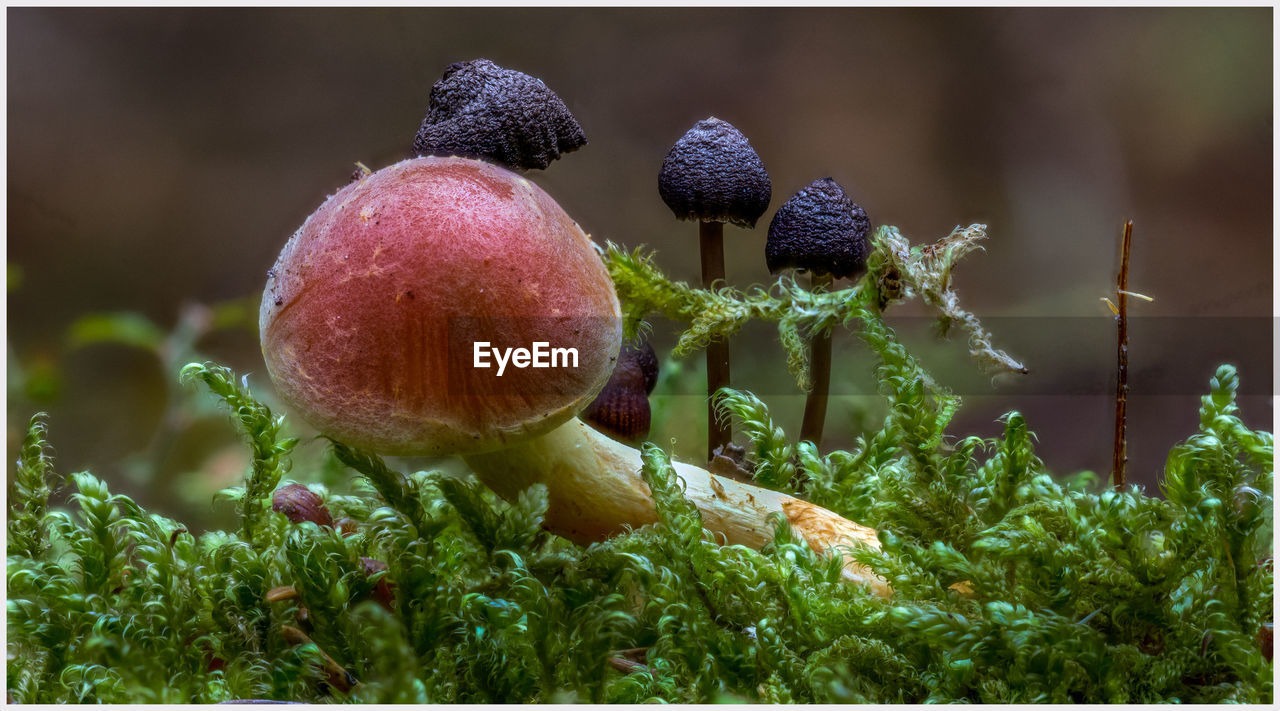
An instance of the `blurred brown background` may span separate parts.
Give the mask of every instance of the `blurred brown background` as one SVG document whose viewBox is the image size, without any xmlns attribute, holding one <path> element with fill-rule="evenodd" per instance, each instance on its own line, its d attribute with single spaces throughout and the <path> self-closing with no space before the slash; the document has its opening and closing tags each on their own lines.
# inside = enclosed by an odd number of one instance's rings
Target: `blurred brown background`
<svg viewBox="0 0 1280 711">
<path fill-rule="evenodd" d="M 877 223 L 898 225 L 915 243 L 937 239 L 957 224 L 988 223 L 992 239 L 954 274 L 964 303 L 989 322 L 999 344 L 1028 361 L 1033 374 L 1015 383 L 975 376 L 961 339 L 933 346 L 914 306 L 890 314 L 942 378 L 967 396 L 953 433 L 996 435 L 1000 413 L 1018 407 L 1039 435 L 1042 457 L 1058 472 L 1110 469 L 1114 325 L 1099 298 L 1113 293 L 1119 225 L 1136 220 L 1130 287 L 1157 299 L 1134 303 L 1131 352 L 1130 479 L 1153 484 L 1169 447 L 1195 430 L 1198 396 L 1219 361 L 1241 367 L 1246 419 L 1267 428 L 1272 419 L 1272 9 L 370 9 L 15 9 L 8 16 L 9 459 L 28 415 L 47 409 L 60 472 L 89 467 L 123 492 L 173 513 L 201 517 L 215 488 L 232 484 L 247 460 L 229 425 L 176 416 L 173 359 L 187 352 L 171 337 L 154 353 L 67 336 L 75 321 L 90 312 L 138 312 L 165 330 L 203 318 L 183 303 L 215 304 L 259 294 L 268 268 L 291 231 L 363 161 L 375 169 L 405 156 L 433 83 L 450 62 L 482 57 L 542 78 L 576 113 L 591 143 L 533 177 L 598 239 L 657 248 L 659 264 L 679 278 L 698 278 L 695 226 L 675 222 L 656 194 L 657 169 L 670 145 L 697 119 L 716 114 L 747 134 L 771 172 L 775 199 L 757 230 L 728 229 L 730 283 L 768 283 L 762 249 L 772 209 L 816 177 L 835 176 Z M 843 445 L 877 420 L 868 358 L 855 339 L 842 333 L 836 342 L 836 400 L 827 431 L 830 445 Z M 764 393 L 782 425 L 797 432 L 801 400 L 790 387 L 768 328 L 735 341 L 735 384 Z M 657 439 L 692 457 L 698 452 L 700 355 L 676 366 L 659 389 Z M 268 398 L 269 389 L 252 330 L 236 326 L 199 337 L 192 350 L 230 365 Z M 187 471 L 223 472 L 216 486 L 176 487 Z M 656 336 L 660 354 L 674 341 L 660 320 Z"/>
</svg>

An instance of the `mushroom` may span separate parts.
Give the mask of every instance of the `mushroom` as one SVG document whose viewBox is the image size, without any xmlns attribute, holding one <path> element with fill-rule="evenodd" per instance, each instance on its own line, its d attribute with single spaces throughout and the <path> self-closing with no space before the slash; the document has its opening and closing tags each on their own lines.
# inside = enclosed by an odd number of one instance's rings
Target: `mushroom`
<svg viewBox="0 0 1280 711">
<path fill-rule="evenodd" d="M 283 514 L 294 524 L 310 521 L 320 526 L 334 527 L 334 520 L 320 496 L 304 485 L 294 483 L 280 487 L 273 494 L 272 510 Z"/>
<path fill-rule="evenodd" d="M 422 157 L 395 164 L 343 188 L 327 200 L 288 241 L 269 277 L 260 313 L 261 345 L 270 377 L 289 408 L 333 439 L 387 455 L 461 455 L 479 480 L 510 501 L 536 482 L 546 485 L 551 502 L 543 525 L 550 531 L 585 544 L 658 520 L 650 494 L 641 476 L 641 452 L 600 434 L 574 416 L 597 395 L 612 373 L 621 340 L 621 316 L 613 286 L 592 242 L 548 195 L 527 180 L 498 166 L 465 158 Z M 721 542 L 758 547 L 772 540 L 772 514 L 780 514 L 818 552 L 842 545 L 879 546 L 875 531 L 792 496 L 716 477 L 697 467 L 675 463 L 689 499 L 702 511 L 704 524 Z M 577 361 L 561 367 L 518 367 L 510 354 L 507 370 L 498 376 L 492 349 L 525 347 L 538 342 L 577 350 Z M 887 583 L 851 560 L 845 575 L 888 595 Z"/>
<path fill-rule="evenodd" d="M 869 247 L 870 222 L 863 208 L 853 202 L 837 182 L 829 177 L 813 182 L 789 198 L 776 212 L 770 224 L 766 247 L 766 261 L 771 274 L 786 268 L 797 268 L 809 271 L 812 290 L 829 290 L 835 279 L 855 276 L 865 270 Z M 831 332 L 825 330 L 812 338 L 810 365 L 813 386 L 806 399 L 800 438 L 820 446 L 826 416 L 831 364 Z"/>
<path fill-rule="evenodd" d="M 503 68 L 486 59 L 451 64 L 431 89 L 427 115 L 414 139 L 414 155 L 457 155 L 482 158 L 516 169 L 544 169 L 562 154 L 578 149 L 587 142 L 584 132 L 561 98 L 538 79 L 520 72 Z"/>
<path fill-rule="evenodd" d="M 593 399 L 612 370 L 622 337 L 619 306 L 609 275 L 587 236 L 544 191 L 525 179 L 493 164 L 464 158 L 425 157 L 403 161 L 347 186 L 329 198 L 289 240 L 270 275 L 260 313 L 261 345 L 269 372 L 283 401 L 323 432 L 347 444 L 390 455 L 447 454 L 495 449 L 527 435 L 542 434 L 565 422 Z M 539 343 L 573 358 L 572 367 L 546 367 L 535 358 Z"/>
<path fill-rule="evenodd" d="M 673 145 L 663 162 L 659 176 L 659 194 L 678 219 L 699 221 L 702 280 L 703 288 L 711 288 L 725 277 L 723 242 L 723 224 L 727 222 L 744 227 L 753 228 L 771 200 L 771 183 L 763 162 L 742 133 L 729 123 L 713 116 L 698 122 Z M 712 460 L 720 448 L 732 440 L 732 431 L 729 422 L 716 419 L 713 395 L 730 384 L 730 354 L 727 340 L 719 339 L 710 342 L 706 349 L 708 408 L 708 461 Z"/>
<path fill-rule="evenodd" d="M 609 380 L 599 394 L 580 415 L 582 419 L 597 429 L 620 441 L 636 445 L 648 438 L 651 421 L 651 410 L 648 396 L 656 385 L 658 372 L 658 361 L 652 346 L 643 341 L 639 346 L 623 345 L 615 368 Z"/>
</svg>

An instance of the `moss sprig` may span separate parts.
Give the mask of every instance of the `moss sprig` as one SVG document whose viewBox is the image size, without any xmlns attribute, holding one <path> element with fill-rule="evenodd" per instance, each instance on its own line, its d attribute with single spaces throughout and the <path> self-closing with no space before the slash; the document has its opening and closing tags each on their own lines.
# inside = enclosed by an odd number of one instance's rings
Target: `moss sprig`
<svg viewBox="0 0 1280 711">
<path fill-rule="evenodd" d="M 422 502 L 422 482 L 405 476 L 390 469 L 380 457 L 336 441 L 332 441 L 333 452 L 338 461 L 363 475 L 380 497 L 395 511 L 407 519 L 420 537 L 429 538 L 439 532 L 440 528 L 429 524 L 427 511 Z"/>
<path fill-rule="evenodd" d="M 966 227 L 957 226 L 951 233 L 934 243 L 913 247 L 895 226 L 877 227 L 873 240 L 873 250 L 868 260 L 869 277 L 876 280 L 880 308 L 916 296 L 939 312 L 936 328 L 943 337 L 957 323 L 969 333 L 970 355 L 976 359 L 984 371 L 995 373 L 1003 372 L 1028 373 L 1026 366 L 992 344 L 992 336 L 975 315 L 960 306 L 958 294 L 953 287 L 951 272 L 962 258 L 975 251 L 983 249 L 980 243 L 987 239 L 986 224 L 973 224 Z"/>
<path fill-rule="evenodd" d="M 221 495 L 237 502 L 242 522 L 242 531 L 245 539 L 251 543 L 265 509 L 264 500 L 270 496 L 289 467 L 289 454 L 299 441 L 295 438 L 281 438 L 279 434 L 284 416 L 274 416 L 269 409 L 251 396 L 246 379 L 238 383 L 230 369 L 211 363 L 191 363 L 181 370 L 181 379 L 188 382 L 199 379 L 230 408 L 242 432 L 248 437 L 252 451 L 252 466 L 244 486 L 225 490 Z"/>
<path fill-rule="evenodd" d="M 16 503 L 11 507 L 8 525 L 8 548 L 10 555 L 16 554 L 39 560 L 49 547 L 46 514 L 55 474 L 51 457 L 48 452 L 46 414 L 38 413 L 30 419 L 20 450 L 12 483 L 10 499 Z"/>
</svg>

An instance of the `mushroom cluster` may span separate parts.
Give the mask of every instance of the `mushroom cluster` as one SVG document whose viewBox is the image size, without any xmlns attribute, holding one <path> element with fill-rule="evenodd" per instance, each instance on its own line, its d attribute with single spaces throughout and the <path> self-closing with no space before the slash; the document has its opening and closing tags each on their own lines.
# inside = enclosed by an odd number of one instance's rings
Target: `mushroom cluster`
<svg viewBox="0 0 1280 711">
<path fill-rule="evenodd" d="M 652 497 L 640 474 L 641 452 L 602 434 L 575 417 L 613 377 L 621 342 L 621 316 L 613 285 L 592 241 L 552 198 L 525 177 L 476 158 L 425 156 L 404 161 L 358 179 L 326 200 L 287 243 L 269 277 L 260 313 L 262 349 L 271 379 L 288 407 L 331 438 L 382 454 L 462 456 L 476 477 L 509 501 L 537 482 L 547 486 L 550 503 L 544 526 L 575 542 L 592 542 L 657 520 Z M 841 546 L 879 546 L 875 531 L 791 496 L 715 476 L 700 467 L 676 463 L 688 497 L 702 512 L 704 524 L 721 542 L 759 547 L 773 539 L 773 516 L 780 516 L 818 552 Z M 572 367 L 526 367 L 498 371 L 477 366 L 478 345 L 510 352 L 540 343 L 578 353 Z M 851 560 L 845 575 L 887 595 L 887 583 Z M 641 352 L 632 375 L 621 375 L 648 391 L 653 385 Z M 501 87 L 468 86 L 469 96 L 502 97 Z M 482 156 L 492 142 L 484 137 L 460 152 Z"/>
</svg>

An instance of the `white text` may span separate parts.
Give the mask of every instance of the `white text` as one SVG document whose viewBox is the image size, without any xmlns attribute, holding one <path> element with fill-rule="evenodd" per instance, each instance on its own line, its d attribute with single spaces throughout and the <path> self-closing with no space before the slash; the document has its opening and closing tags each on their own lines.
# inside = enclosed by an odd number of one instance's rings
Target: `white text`
<svg viewBox="0 0 1280 711">
<path fill-rule="evenodd" d="M 491 348 L 489 342 L 473 342 L 473 367 L 480 369 L 491 368 L 490 356 L 497 367 L 497 376 L 502 377 L 508 365 L 517 368 L 578 368 L 578 353 L 576 348 L 551 348 L 549 342 L 534 342 L 531 348 L 509 348 L 503 349 Z"/>
</svg>

